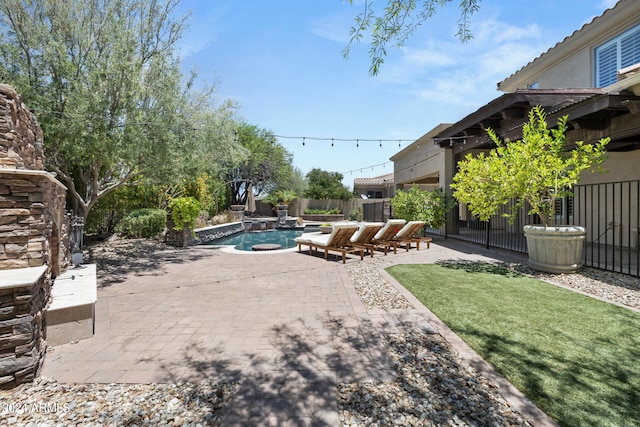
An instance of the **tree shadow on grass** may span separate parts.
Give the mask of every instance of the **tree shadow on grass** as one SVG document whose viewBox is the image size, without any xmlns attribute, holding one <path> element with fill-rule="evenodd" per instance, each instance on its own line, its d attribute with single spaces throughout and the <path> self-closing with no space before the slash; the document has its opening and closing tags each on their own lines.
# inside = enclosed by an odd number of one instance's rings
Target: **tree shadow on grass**
<svg viewBox="0 0 640 427">
<path fill-rule="evenodd" d="M 635 425 L 640 418 L 640 390 L 636 387 L 640 380 L 639 372 L 628 361 L 637 360 L 640 355 L 640 350 L 633 345 L 615 349 L 618 356 L 592 354 L 587 357 L 571 356 L 560 353 L 552 354 L 544 352 L 522 340 L 511 340 L 470 326 L 456 331 L 463 337 L 479 337 L 482 341 L 482 347 L 474 349 L 549 415 L 564 425 L 601 425 L 606 420 L 614 425 Z M 620 344 L 603 337 L 595 342 L 593 348 L 611 348 Z M 557 388 L 553 393 L 546 392 L 554 383 Z M 566 334 L 553 339 L 571 340 Z"/>
<path fill-rule="evenodd" d="M 438 265 L 444 268 L 458 270 L 462 270 L 468 273 L 478 273 L 493 274 L 508 277 L 524 277 L 524 275 L 509 269 L 500 263 L 497 264 L 485 262 L 472 261 L 450 260 L 444 260 L 436 263 Z"/>
</svg>

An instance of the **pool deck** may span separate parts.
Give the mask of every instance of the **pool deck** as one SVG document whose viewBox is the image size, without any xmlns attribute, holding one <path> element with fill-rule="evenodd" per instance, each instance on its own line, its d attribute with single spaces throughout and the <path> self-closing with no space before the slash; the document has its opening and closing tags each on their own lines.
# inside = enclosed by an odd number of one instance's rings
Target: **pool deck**
<svg viewBox="0 0 640 427">
<path fill-rule="evenodd" d="M 414 308 L 405 310 L 367 310 L 361 302 L 342 263 L 335 258 L 325 259 L 294 249 L 261 253 L 192 247 L 173 251 L 170 262 L 152 258 L 135 260 L 114 281 L 99 277 L 95 337 L 74 343 L 50 347 L 41 374 L 61 382 L 110 383 L 198 382 L 208 378 L 217 382 L 240 382 L 240 388 L 221 425 L 340 425 L 335 386 L 339 382 L 395 380 L 395 373 L 378 336 L 380 330 L 391 332 L 427 331 L 440 333 L 483 375 L 498 385 L 503 395 L 535 425 L 555 425 L 498 374 L 410 294 L 383 271 L 383 276 L 408 298 Z M 379 252 L 388 264 L 429 263 L 446 260 L 486 260 L 523 261 L 521 256 L 455 241 L 435 240 L 430 249 L 403 251 L 385 256 Z M 347 265 L 360 262 L 359 257 L 347 256 Z"/>
</svg>

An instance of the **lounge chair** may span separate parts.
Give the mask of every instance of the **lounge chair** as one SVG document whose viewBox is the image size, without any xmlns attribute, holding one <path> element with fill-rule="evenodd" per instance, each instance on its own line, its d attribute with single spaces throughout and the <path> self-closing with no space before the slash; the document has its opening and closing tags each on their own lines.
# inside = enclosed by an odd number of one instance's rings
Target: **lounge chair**
<svg viewBox="0 0 640 427">
<path fill-rule="evenodd" d="M 351 245 L 357 248 L 361 248 L 369 252 L 372 258 L 377 245 L 371 241 L 377 233 L 384 227 L 384 223 L 380 222 L 373 222 L 371 223 L 363 223 L 355 234 L 351 238 Z M 385 255 L 387 254 L 388 248 L 387 244 L 384 248 Z"/>
<path fill-rule="evenodd" d="M 378 232 L 371 241 L 371 244 L 376 245 L 376 247 L 385 247 L 385 255 L 389 248 L 393 247 L 395 253 L 397 253 L 398 242 L 393 240 L 398 231 L 406 224 L 406 221 L 402 219 L 389 219 L 384 226 Z"/>
<path fill-rule="evenodd" d="M 299 252 L 302 252 L 302 246 L 309 246 L 310 253 L 314 250 L 324 250 L 324 259 L 327 259 L 329 251 L 341 253 L 343 263 L 346 263 L 346 253 L 352 253 L 359 252 L 361 260 L 364 258 L 364 249 L 352 246 L 350 239 L 358 229 L 358 225 L 348 224 L 334 224 L 331 234 L 316 235 L 318 234 L 305 234 L 295 239 L 298 245 Z"/>
<path fill-rule="evenodd" d="M 421 237 L 417 237 L 416 234 L 424 227 L 425 223 L 424 221 L 410 221 L 397 233 L 393 240 L 398 242 L 399 245 L 405 245 L 407 252 L 411 247 L 412 243 L 416 243 L 416 249 L 419 250 L 420 244 L 422 242 L 426 242 L 429 249 L 432 238 Z"/>
</svg>

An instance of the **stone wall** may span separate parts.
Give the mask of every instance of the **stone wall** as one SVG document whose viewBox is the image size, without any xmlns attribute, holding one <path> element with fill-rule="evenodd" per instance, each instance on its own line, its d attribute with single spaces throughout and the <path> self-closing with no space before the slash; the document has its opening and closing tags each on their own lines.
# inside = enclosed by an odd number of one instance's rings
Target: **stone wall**
<svg viewBox="0 0 640 427">
<path fill-rule="evenodd" d="M 64 243 L 69 237 L 62 234 L 63 230 L 68 233 L 64 212 L 65 202 L 65 188 L 45 172 L 10 170 L 0 169 L 0 270 L 31 267 L 46 265 L 52 266 L 54 275 L 65 270 L 69 262 Z M 59 247 L 50 247 L 53 239 Z"/>
<path fill-rule="evenodd" d="M 231 223 L 223 224 L 197 229 L 193 231 L 197 237 L 197 244 L 204 244 L 227 236 L 241 232 L 245 230 L 244 226 L 242 222 L 235 222 Z"/>
<path fill-rule="evenodd" d="M 11 388 L 25 382 L 32 381 L 38 374 L 44 360 L 46 345 L 44 334 L 45 328 L 43 309 L 50 297 L 51 286 L 47 283 L 51 280 L 46 273 L 46 266 L 26 269 L 23 274 L 17 275 L 12 273 L 23 270 L 0 271 L 0 327 L 0 388 Z"/>
<path fill-rule="evenodd" d="M 41 129 L 33 117 L 32 113 L 24 106 L 20 97 L 14 89 L 8 85 L 0 84 L 0 168 L 7 168 L 37 170 L 44 170 L 43 134 Z"/>
<path fill-rule="evenodd" d="M 0 84 L 0 387 L 7 388 L 31 380 L 37 375 L 44 360 L 46 348 L 45 334 L 46 328 L 43 312 L 51 298 L 52 278 L 67 270 L 70 261 L 69 244 L 69 218 L 65 216 L 65 198 L 66 188 L 51 174 L 44 171 L 43 134 L 33 115 L 22 102 L 19 95 L 10 87 Z"/>
</svg>

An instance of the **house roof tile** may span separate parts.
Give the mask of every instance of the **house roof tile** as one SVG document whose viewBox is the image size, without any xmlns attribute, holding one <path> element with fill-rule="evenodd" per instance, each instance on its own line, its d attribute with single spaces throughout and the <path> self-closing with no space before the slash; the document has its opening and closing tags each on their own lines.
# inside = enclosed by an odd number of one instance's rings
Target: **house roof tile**
<svg viewBox="0 0 640 427">
<path fill-rule="evenodd" d="M 394 173 L 388 173 L 390 174 L 381 175 L 376 177 L 368 178 L 354 178 L 354 185 L 377 185 L 381 184 L 392 183 L 394 179 Z"/>
</svg>

